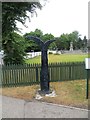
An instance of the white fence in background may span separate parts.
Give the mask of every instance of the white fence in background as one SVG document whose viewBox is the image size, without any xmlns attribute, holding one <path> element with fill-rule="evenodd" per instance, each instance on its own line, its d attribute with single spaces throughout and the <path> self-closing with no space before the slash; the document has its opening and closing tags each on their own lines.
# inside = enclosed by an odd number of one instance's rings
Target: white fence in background
<svg viewBox="0 0 90 120">
<path fill-rule="evenodd" d="M 40 56 L 41 54 L 41 52 L 28 52 L 26 56 L 23 57 L 26 59 L 33 58 L 37 56 Z M 48 50 L 48 55 L 50 53 L 54 54 L 58 54 L 56 53 L 61 54 L 61 51 L 58 51 L 58 53 L 55 49 L 55 51 L 51 50 Z"/>
<path fill-rule="evenodd" d="M 55 50 L 48 50 L 48 54 L 60 54 L 58 55 L 63 54 L 86 54 L 88 52 L 84 52 L 81 50 L 75 50 L 71 51 L 67 50 L 68 51 L 64 50 L 59 50 L 61 51 L 57 50 L 59 51 Z M 41 54 L 41 52 L 31 52 L 27 53 L 27 55 L 23 58 L 28 59 L 33 58 L 37 56 L 40 56 Z"/>
<path fill-rule="evenodd" d="M 24 58 L 26 59 L 33 58 L 37 56 L 40 56 L 41 54 L 41 52 L 31 52 L 27 53 L 27 54 Z"/>
<path fill-rule="evenodd" d="M 48 53 L 57 54 L 61 54 L 61 51 L 53 50 L 48 50 Z"/>
</svg>

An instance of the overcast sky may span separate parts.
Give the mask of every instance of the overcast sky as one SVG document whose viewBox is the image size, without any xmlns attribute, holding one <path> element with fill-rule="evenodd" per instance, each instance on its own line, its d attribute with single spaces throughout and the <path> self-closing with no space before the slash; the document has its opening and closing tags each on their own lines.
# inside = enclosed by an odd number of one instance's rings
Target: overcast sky
<svg viewBox="0 0 90 120">
<path fill-rule="evenodd" d="M 88 39 L 88 4 L 89 0 L 49 0 L 49 1 L 43 9 L 39 11 L 39 10 L 37 11 L 38 15 L 37 17 L 34 16 L 31 20 L 31 22 L 26 21 L 26 26 L 27 24 L 28 28 L 26 28 L 22 26 L 19 23 L 18 26 L 23 29 L 22 32 L 23 34 L 27 33 L 31 31 L 33 31 L 37 28 L 43 31 L 44 35 L 46 33 L 50 33 L 54 35 L 56 37 L 57 37 L 64 33 L 67 34 L 65 33 L 70 33 L 76 30 L 80 33 L 82 38 L 86 35 Z"/>
</svg>

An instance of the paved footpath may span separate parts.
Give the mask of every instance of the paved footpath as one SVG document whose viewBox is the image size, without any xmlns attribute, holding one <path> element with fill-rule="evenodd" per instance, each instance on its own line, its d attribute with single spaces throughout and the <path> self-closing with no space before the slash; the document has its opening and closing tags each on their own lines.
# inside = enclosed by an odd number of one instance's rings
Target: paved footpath
<svg viewBox="0 0 90 120">
<path fill-rule="evenodd" d="M 2 118 L 88 118 L 88 110 L 82 109 L 80 109 L 72 107 L 65 106 L 52 104 L 50 103 L 41 102 L 34 100 L 36 101 L 27 101 L 14 98 L 8 97 L 3 96 L 2 99 Z"/>
</svg>

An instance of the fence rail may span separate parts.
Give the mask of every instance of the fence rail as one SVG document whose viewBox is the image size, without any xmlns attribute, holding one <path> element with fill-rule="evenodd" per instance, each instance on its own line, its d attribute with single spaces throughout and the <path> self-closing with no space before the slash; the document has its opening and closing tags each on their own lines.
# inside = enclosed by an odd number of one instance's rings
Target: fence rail
<svg viewBox="0 0 90 120">
<path fill-rule="evenodd" d="M 2 65 L 2 77 L 0 87 L 2 84 L 2 87 L 6 87 L 13 86 L 13 87 L 23 85 L 29 85 L 36 84 L 40 83 L 40 75 L 41 65 L 39 64 L 27 64 L 23 65 Z M 49 64 L 49 78 L 50 82 L 72 80 L 77 80 L 84 79 L 86 78 L 85 63 L 83 62 L 73 62 L 71 63 L 55 63 Z"/>
</svg>

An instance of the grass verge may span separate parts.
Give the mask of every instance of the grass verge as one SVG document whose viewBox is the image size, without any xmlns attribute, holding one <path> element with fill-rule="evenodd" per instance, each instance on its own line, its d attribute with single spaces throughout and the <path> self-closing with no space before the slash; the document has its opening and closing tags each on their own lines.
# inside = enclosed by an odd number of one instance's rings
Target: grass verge
<svg viewBox="0 0 90 120">
<path fill-rule="evenodd" d="M 56 82 L 50 83 L 50 87 L 56 92 L 57 96 L 52 98 L 53 97 L 43 97 L 40 101 L 48 102 L 56 104 L 65 105 L 76 107 L 82 108 L 86 108 L 87 110 L 88 106 L 88 100 L 86 98 L 86 81 L 84 80 L 78 80 L 76 81 L 72 81 Z M 39 88 L 39 85 L 34 85 L 30 86 L 20 87 L 2 88 L 2 91 L 0 88 L 0 94 L 7 96 L 13 97 L 26 100 L 30 100 L 30 101 L 34 99 L 35 99 L 35 97 L 36 93 Z"/>
</svg>

